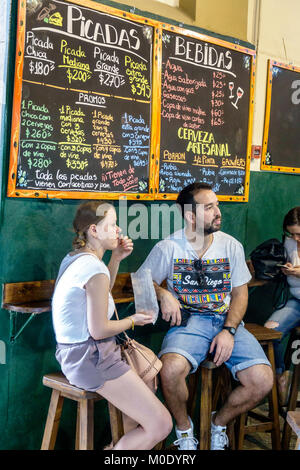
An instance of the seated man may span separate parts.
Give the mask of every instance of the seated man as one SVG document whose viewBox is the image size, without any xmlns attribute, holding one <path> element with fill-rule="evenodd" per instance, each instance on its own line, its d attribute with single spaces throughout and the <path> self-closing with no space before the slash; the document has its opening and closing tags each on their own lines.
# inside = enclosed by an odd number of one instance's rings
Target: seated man
<svg viewBox="0 0 300 470">
<path fill-rule="evenodd" d="M 230 370 L 233 376 L 239 383 L 229 396 L 223 407 L 212 415 L 211 434 L 211 450 L 223 450 L 228 443 L 225 426 L 238 415 L 251 409 L 269 393 L 273 384 L 273 373 L 269 362 L 257 340 L 243 327 L 242 319 L 247 309 L 248 295 L 247 284 L 251 278 L 245 260 L 243 247 L 237 240 L 221 231 L 221 215 L 217 197 L 209 185 L 202 183 L 193 183 L 182 190 L 177 198 L 186 226 L 155 245 L 140 269 L 150 268 L 164 321 L 171 321 L 171 327 L 164 339 L 159 356 L 164 364 L 161 373 L 162 387 L 167 406 L 175 418 L 177 439 L 174 444 L 181 450 L 195 450 L 198 443 L 193 434 L 193 423 L 187 413 L 188 390 L 185 379 L 189 373 L 194 373 L 209 353 L 213 353 L 213 361 L 219 367 L 223 362 Z M 159 286 L 165 279 L 167 283 L 167 290 Z"/>
</svg>

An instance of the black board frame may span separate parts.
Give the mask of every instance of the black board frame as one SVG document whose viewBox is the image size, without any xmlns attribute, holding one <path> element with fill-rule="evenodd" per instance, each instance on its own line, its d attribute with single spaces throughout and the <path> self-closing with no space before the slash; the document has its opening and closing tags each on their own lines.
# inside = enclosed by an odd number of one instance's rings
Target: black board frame
<svg viewBox="0 0 300 470">
<path fill-rule="evenodd" d="M 264 128 L 262 150 L 262 155 L 260 169 L 263 171 L 268 171 L 275 172 L 299 174 L 300 172 L 300 167 L 294 166 L 287 166 L 273 165 L 268 162 L 268 150 L 269 134 L 271 114 L 272 95 L 273 73 L 274 67 L 296 72 L 300 74 L 300 68 L 295 66 L 282 63 L 275 60 L 269 59 L 268 62 L 267 79 L 266 96 L 265 115 Z"/>
</svg>

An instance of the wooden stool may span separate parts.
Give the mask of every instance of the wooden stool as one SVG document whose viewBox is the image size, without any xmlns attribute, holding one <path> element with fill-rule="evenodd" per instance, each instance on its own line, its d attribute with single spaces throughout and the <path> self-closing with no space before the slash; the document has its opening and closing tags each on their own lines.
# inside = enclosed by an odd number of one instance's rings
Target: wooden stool
<svg viewBox="0 0 300 470">
<path fill-rule="evenodd" d="M 205 360 L 200 365 L 197 371 L 189 376 L 189 382 L 188 386 L 189 392 L 189 397 L 187 407 L 189 416 L 193 417 L 195 409 L 197 393 L 197 388 L 200 377 L 201 379 L 200 412 L 199 450 L 210 450 L 211 434 L 211 412 L 216 409 L 219 398 L 221 397 L 223 404 L 231 392 L 231 378 L 230 373 L 224 364 L 218 368 L 211 360 Z M 234 435 L 232 426 L 228 426 L 228 435 L 231 448 L 234 448 Z M 215 371 L 215 388 L 213 391 L 213 373 Z"/>
<path fill-rule="evenodd" d="M 245 327 L 259 342 L 266 349 L 266 354 L 271 364 L 274 375 L 274 383 L 271 391 L 268 397 L 269 405 L 269 414 L 267 417 L 255 412 L 250 411 L 239 416 L 237 420 L 237 435 L 236 439 L 237 445 L 237 450 L 241 450 L 243 447 L 245 433 L 262 432 L 271 431 L 272 441 L 272 450 L 281 450 L 278 401 L 277 388 L 275 377 L 275 363 L 273 341 L 281 338 L 281 333 L 275 330 L 269 329 L 261 325 L 248 323 Z M 261 422 L 260 424 L 246 425 L 246 421 L 247 415 L 252 417 Z"/>
<path fill-rule="evenodd" d="M 296 433 L 297 437 L 297 441 L 295 446 L 295 450 L 300 450 L 300 411 L 288 411 L 286 420 L 287 422 L 290 426 L 292 430 Z"/>
<path fill-rule="evenodd" d="M 297 406 L 297 401 L 298 393 L 300 382 L 300 363 L 294 365 L 294 367 L 291 384 L 286 411 L 283 410 L 284 406 L 281 410 L 281 414 L 286 418 L 288 412 L 296 410 Z M 300 327 L 297 327 L 292 330 L 289 341 L 287 346 L 285 360 L 286 369 L 288 370 L 290 368 L 292 361 L 293 348 L 292 347 L 294 340 L 300 339 Z M 283 429 L 282 438 L 282 449 L 287 450 L 289 449 L 291 434 L 291 427 L 287 425 L 287 420 L 285 420 Z"/>
<path fill-rule="evenodd" d="M 75 450 L 93 450 L 94 440 L 94 401 L 104 400 L 99 394 L 83 390 L 70 384 L 66 378 L 61 372 L 50 374 L 43 376 L 43 384 L 53 390 L 49 407 L 47 419 L 44 432 L 41 450 L 54 450 L 58 430 L 64 399 L 65 398 L 78 402 L 77 409 L 76 440 Z M 114 444 L 124 435 L 121 412 L 110 403 L 108 401 L 112 439 Z"/>
</svg>

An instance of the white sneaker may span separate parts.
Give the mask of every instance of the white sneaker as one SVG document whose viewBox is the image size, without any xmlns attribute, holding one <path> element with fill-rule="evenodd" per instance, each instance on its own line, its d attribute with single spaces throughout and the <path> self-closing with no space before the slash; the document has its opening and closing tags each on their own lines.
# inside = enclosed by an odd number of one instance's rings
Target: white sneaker
<svg viewBox="0 0 300 470">
<path fill-rule="evenodd" d="M 229 441 L 228 437 L 226 433 L 226 426 L 218 426 L 211 422 L 211 450 L 224 450 L 224 448 L 229 446 Z M 213 412 L 212 415 L 213 416 L 216 412 Z"/>
<path fill-rule="evenodd" d="M 193 434 L 193 430 L 194 426 L 189 416 L 189 419 L 191 426 L 189 429 L 185 430 L 178 430 L 176 426 L 175 427 L 175 428 L 177 439 L 174 443 L 175 446 L 178 446 L 178 450 L 195 450 L 197 449 L 198 441 L 194 436 Z"/>
</svg>

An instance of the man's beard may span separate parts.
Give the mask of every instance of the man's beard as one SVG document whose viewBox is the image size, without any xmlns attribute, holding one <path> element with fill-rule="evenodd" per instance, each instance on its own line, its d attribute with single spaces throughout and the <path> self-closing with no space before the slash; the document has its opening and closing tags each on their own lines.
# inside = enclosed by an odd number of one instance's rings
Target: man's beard
<svg viewBox="0 0 300 470">
<path fill-rule="evenodd" d="M 213 225 L 216 221 L 220 220 L 221 222 L 221 218 L 219 217 L 218 217 L 214 219 L 210 225 L 211 226 L 204 227 L 204 235 L 208 235 L 213 233 L 219 231 L 221 227 L 221 224 L 217 227 Z"/>
</svg>

